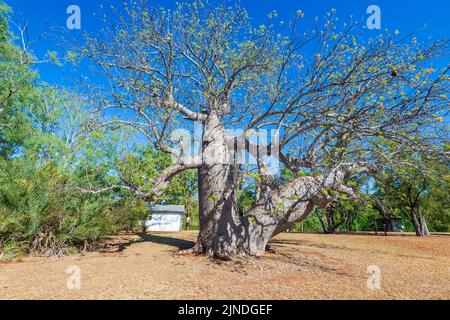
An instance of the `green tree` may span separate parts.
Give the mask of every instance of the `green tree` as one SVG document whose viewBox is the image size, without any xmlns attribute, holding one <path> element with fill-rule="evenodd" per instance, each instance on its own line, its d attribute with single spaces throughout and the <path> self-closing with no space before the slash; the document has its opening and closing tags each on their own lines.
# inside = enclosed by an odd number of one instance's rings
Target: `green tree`
<svg viewBox="0 0 450 320">
<path fill-rule="evenodd" d="M 99 195 L 82 193 L 79 189 L 87 185 L 98 187 L 110 184 L 114 177 L 105 165 L 117 151 L 116 144 L 118 134 L 123 136 L 124 132 L 111 132 L 101 128 L 92 129 L 89 124 L 88 110 L 84 109 L 81 97 L 71 94 L 67 90 L 37 82 L 37 74 L 33 69 L 34 58 L 27 52 L 13 44 L 14 37 L 7 27 L 9 9 L 0 3 L 0 191 L 0 258 L 9 259 L 24 253 L 36 252 L 44 254 L 63 254 L 75 250 L 88 248 L 96 241 L 105 236 L 134 227 L 149 212 L 144 202 L 115 191 Z"/>
<path fill-rule="evenodd" d="M 408 219 L 414 228 L 417 236 L 425 236 L 430 234 L 430 229 L 438 231 L 447 231 L 450 220 L 450 202 L 449 193 L 450 189 L 448 173 L 448 164 L 442 161 L 430 160 L 416 155 L 402 158 L 402 162 L 408 162 L 410 165 L 392 167 L 385 170 L 377 176 L 377 191 L 374 195 L 374 199 L 377 209 L 387 218 L 399 215 Z"/>
<path fill-rule="evenodd" d="M 118 161 L 114 166 L 117 170 L 119 179 L 117 187 L 131 194 L 137 194 L 132 186 L 139 185 L 140 187 L 137 195 L 152 204 L 162 204 L 185 205 L 185 216 L 190 216 L 193 229 L 198 228 L 198 202 L 197 198 L 198 186 L 197 175 L 195 170 L 187 170 L 172 178 L 169 183 L 163 191 L 158 197 L 146 197 L 154 186 L 156 180 L 162 171 L 166 170 L 172 164 L 172 160 L 171 156 L 150 147 L 142 148 L 136 147 L 134 151 Z"/>
<path fill-rule="evenodd" d="M 8 27 L 7 19 L 11 9 L 0 1 L 0 156 L 7 156 L 14 152 L 14 148 L 20 144 L 23 140 L 30 135 L 31 130 L 29 121 L 23 112 L 26 105 L 31 104 L 35 94 L 34 81 L 36 74 L 30 68 L 29 61 L 21 50 L 13 44 L 13 36 Z"/>
</svg>

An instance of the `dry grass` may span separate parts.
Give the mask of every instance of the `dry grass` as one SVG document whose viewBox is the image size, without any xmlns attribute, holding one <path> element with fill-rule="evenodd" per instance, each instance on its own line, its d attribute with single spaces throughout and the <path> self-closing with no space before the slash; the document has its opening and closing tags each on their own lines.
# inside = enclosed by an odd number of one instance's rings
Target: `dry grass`
<svg viewBox="0 0 450 320">
<path fill-rule="evenodd" d="M 0 264 L 0 299 L 235 299 L 450 299 L 450 236 L 434 236 L 426 238 L 418 238 L 411 236 L 383 236 L 283 234 L 272 241 L 271 246 L 277 253 L 258 258 L 242 259 L 230 262 L 220 262 L 204 257 L 174 254 L 180 249 L 191 246 L 196 234 L 188 233 L 141 235 L 123 235 L 114 239 L 101 251 L 82 255 L 59 258 L 27 258 L 20 262 Z M 368 276 L 366 272 L 368 265 L 379 265 L 382 273 L 382 288 L 378 290 L 369 290 L 366 285 Z M 72 265 L 80 266 L 82 274 L 81 291 L 68 290 L 66 285 L 68 276 L 66 269 Z"/>
</svg>

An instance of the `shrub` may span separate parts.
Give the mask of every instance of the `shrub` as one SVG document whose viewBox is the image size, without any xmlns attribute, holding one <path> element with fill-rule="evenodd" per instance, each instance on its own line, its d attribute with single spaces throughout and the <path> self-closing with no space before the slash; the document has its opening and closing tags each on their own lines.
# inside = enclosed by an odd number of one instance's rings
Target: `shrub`
<svg viewBox="0 0 450 320">
<path fill-rule="evenodd" d="M 95 242 L 105 236 L 114 234 L 125 229 L 133 229 L 147 212 L 145 204 L 141 200 L 117 198 L 114 194 L 106 194 L 97 196 L 83 195 L 73 186 L 73 177 L 60 171 L 53 162 L 38 167 L 34 161 L 23 159 L 0 160 L 0 254 L 3 254 L 3 259 L 9 259 L 19 255 L 33 252 L 45 255 L 59 255 L 66 254 L 72 251 L 87 249 Z"/>
</svg>

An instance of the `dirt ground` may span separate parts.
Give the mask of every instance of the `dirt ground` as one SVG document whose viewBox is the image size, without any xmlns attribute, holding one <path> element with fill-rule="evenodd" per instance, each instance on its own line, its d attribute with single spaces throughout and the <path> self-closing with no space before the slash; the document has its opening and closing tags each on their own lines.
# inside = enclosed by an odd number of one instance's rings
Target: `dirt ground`
<svg viewBox="0 0 450 320">
<path fill-rule="evenodd" d="M 229 262 L 216 261 L 206 257 L 176 254 L 180 248 L 189 248 L 196 236 L 196 232 L 174 233 L 123 235 L 111 240 L 105 248 L 97 252 L 60 258 L 26 258 L 19 262 L 0 264 L 0 299 L 247 299 L 450 299 L 450 236 L 435 236 L 424 238 L 409 236 L 330 235 L 308 234 L 283 234 L 273 240 L 270 245 L 275 252 L 259 258 L 247 258 Z M 369 274 L 367 268 L 373 265 L 378 266 L 381 273 L 381 289 L 370 289 L 366 286 Z M 80 270 L 80 290 L 68 289 L 69 270 Z"/>
</svg>

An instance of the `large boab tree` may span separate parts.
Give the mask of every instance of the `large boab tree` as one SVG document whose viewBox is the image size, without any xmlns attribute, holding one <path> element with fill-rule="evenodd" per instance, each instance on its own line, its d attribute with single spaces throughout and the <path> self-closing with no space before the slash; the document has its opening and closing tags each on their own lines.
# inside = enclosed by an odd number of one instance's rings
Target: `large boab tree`
<svg viewBox="0 0 450 320">
<path fill-rule="evenodd" d="M 225 258 L 238 254 L 263 255 L 270 238 L 290 228 L 313 212 L 318 207 L 325 207 L 340 197 L 356 198 L 353 188 L 345 184 L 353 175 L 370 174 L 383 166 L 392 165 L 390 153 L 419 152 L 435 156 L 443 141 L 436 130 L 449 103 L 446 94 L 449 88 L 448 66 L 435 70 L 430 67 L 431 61 L 445 54 L 446 44 L 444 40 L 420 45 L 415 37 L 384 34 L 365 40 L 368 32 L 357 23 L 339 23 L 333 9 L 308 32 L 302 29 L 302 11 L 297 11 L 289 25 L 277 20 L 275 11 L 269 14 L 265 25 L 255 27 L 244 9 L 228 2 L 216 4 L 197 1 L 192 4 L 180 4 L 176 9 L 150 8 L 143 2 L 125 7 L 126 14 L 106 23 L 104 31 L 94 36 L 89 36 L 81 52 L 96 68 L 98 77 L 104 77 L 91 93 L 98 114 L 104 114 L 102 125 L 133 127 L 145 136 L 155 149 L 174 155 L 174 164 L 162 172 L 158 178 L 139 187 L 122 171 L 122 187 L 133 191 L 139 196 L 151 200 L 161 195 L 171 178 L 185 170 L 198 169 L 198 180 L 200 215 L 200 232 L 193 251 Z M 200 153 L 191 153 L 179 149 L 173 139 L 180 128 L 189 129 L 189 122 L 201 123 Z M 257 197 L 254 207 L 244 214 L 239 214 L 235 191 L 249 175 L 257 182 Z M 291 179 L 281 179 L 268 162 L 269 158 L 278 158 L 282 167 L 290 173 Z M 272 143 L 266 146 L 249 137 L 264 129 L 272 131 Z M 257 165 L 243 166 L 238 152 L 233 152 L 236 146 L 245 147 Z M 241 128 L 241 134 L 230 138 L 227 134 L 229 128 Z M 397 147 L 393 150 L 384 146 L 388 143 Z"/>
</svg>

